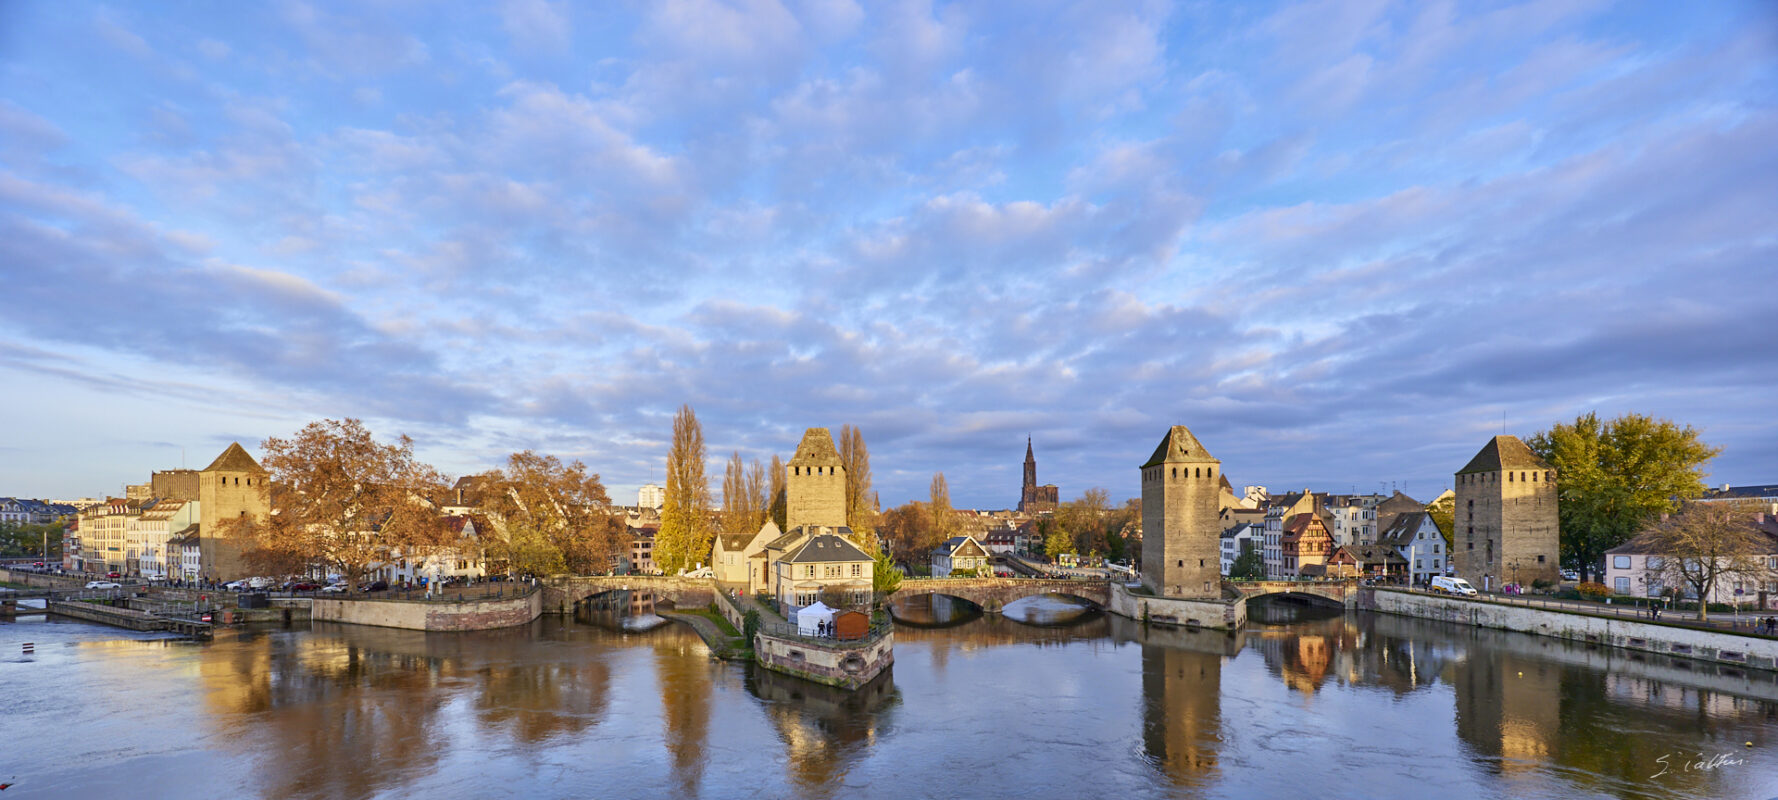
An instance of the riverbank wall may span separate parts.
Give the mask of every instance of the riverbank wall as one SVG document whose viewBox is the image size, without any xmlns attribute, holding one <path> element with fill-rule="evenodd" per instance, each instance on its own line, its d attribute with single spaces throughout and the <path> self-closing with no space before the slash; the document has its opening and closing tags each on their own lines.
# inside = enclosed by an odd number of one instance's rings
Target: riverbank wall
<svg viewBox="0 0 1778 800">
<path fill-rule="evenodd" d="M 527 624 L 543 613 L 543 591 L 534 591 L 522 597 L 458 602 L 410 600 L 330 599 L 316 598 L 311 601 L 310 620 L 322 622 L 333 622 L 428 631 L 467 631 L 495 629 Z"/>
<path fill-rule="evenodd" d="M 1378 588 L 1360 592 L 1358 608 L 1389 614 L 1528 633 L 1588 644 L 1596 644 L 1720 664 L 1766 670 L 1778 670 L 1778 640 L 1666 624 L 1467 599 Z"/>
<path fill-rule="evenodd" d="M 1246 599 L 1188 599 L 1160 597 L 1134 593 L 1121 583 L 1113 582 L 1110 587 L 1110 605 L 1106 610 L 1110 613 L 1151 624 L 1233 630 L 1241 628 L 1247 621 Z"/>
</svg>

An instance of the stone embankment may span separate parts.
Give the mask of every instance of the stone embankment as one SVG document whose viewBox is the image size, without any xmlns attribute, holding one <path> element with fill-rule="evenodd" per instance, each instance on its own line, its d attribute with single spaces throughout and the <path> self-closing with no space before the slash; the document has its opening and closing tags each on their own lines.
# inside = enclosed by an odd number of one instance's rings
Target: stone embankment
<svg viewBox="0 0 1778 800">
<path fill-rule="evenodd" d="M 1383 588 L 1361 592 L 1358 608 L 1377 612 L 1535 634 L 1572 641 L 1687 658 L 1706 662 L 1778 671 L 1778 639 L 1666 624 L 1650 620 L 1633 620 Z"/>
<path fill-rule="evenodd" d="M 311 602 L 310 619 L 315 621 L 336 622 L 428 631 L 466 631 L 495 629 L 526 624 L 539 617 L 543 610 L 543 591 L 534 590 L 521 597 L 462 601 L 392 600 L 375 600 L 358 597 L 343 599 L 314 598 Z"/>
</svg>

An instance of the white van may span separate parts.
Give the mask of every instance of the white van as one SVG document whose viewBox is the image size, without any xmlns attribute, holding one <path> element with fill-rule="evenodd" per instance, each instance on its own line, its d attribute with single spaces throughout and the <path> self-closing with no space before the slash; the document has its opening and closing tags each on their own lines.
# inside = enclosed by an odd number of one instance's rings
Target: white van
<svg viewBox="0 0 1778 800">
<path fill-rule="evenodd" d="M 1435 576 L 1431 583 L 1431 590 L 1435 592 L 1465 596 L 1475 596 L 1479 593 L 1465 580 L 1457 577 L 1443 576 Z"/>
</svg>

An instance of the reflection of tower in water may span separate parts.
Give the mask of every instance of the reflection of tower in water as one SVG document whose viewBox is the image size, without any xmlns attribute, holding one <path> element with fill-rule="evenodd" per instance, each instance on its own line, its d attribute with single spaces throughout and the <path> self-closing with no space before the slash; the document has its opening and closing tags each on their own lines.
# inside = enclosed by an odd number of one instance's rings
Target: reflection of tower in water
<svg viewBox="0 0 1778 800">
<path fill-rule="evenodd" d="M 1221 653 L 1217 651 L 1222 634 L 1157 630 L 1143 637 L 1142 672 L 1144 703 L 1143 737 L 1145 750 L 1152 764 L 1178 786 L 1204 786 L 1217 775 L 1217 758 L 1220 746 Z"/>
<path fill-rule="evenodd" d="M 1562 688 L 1560 668 L 1547 662 L 1525 658 L 1491 648 L 1473 647 L 1468 650 L 1468 657 L 1455 662 L 1453 687 L 1455 692 L 1457 734 L 1485 761 L 1494 759 L 1503 775 L 1532 770 L 1549 760 L 1561 721 Z"/>
</svg>

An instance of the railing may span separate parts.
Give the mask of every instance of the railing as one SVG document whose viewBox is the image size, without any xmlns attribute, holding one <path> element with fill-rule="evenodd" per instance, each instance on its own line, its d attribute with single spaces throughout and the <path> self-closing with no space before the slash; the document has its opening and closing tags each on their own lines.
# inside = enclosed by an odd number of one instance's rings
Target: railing
<svg viewBox="0 0 1778 800">
<path fill-rule="evenodd" d="M 1755 610 L 1750 617 L 1734 615 L 1726 618 L 1718 617 L 1703 621 L 1696 619 L 1694 611 L 1660 610 L 1656 612 L 1644 607 L 1628 607 L 1531 595 L 1514 595 L 1483 593 L 1469 597 L 1413 587 L 1389 586 L 1390 590 L 1454 599 L 1538 608 L 1596 616 L 1611 617 L 1694 629 L 1719 631 L 1766 638 L 1778 638 L 1778 631 L 1767 631 L 1758 621 L 1776 612 Z"/>
<path fill-rule="evenodd" d="M 763 622 L 758 630 L 762 634 L 776 638 L 796 640 L 819 646 L 833 648 L 862 648 L 873 644 L 893 631 L 893 623 L 873 623 L 862 637 L 848 638 L 837 638 L 832 635 L 814 635 L 801 633 L 797 625 L 789 623 Z"/>
</svg>

